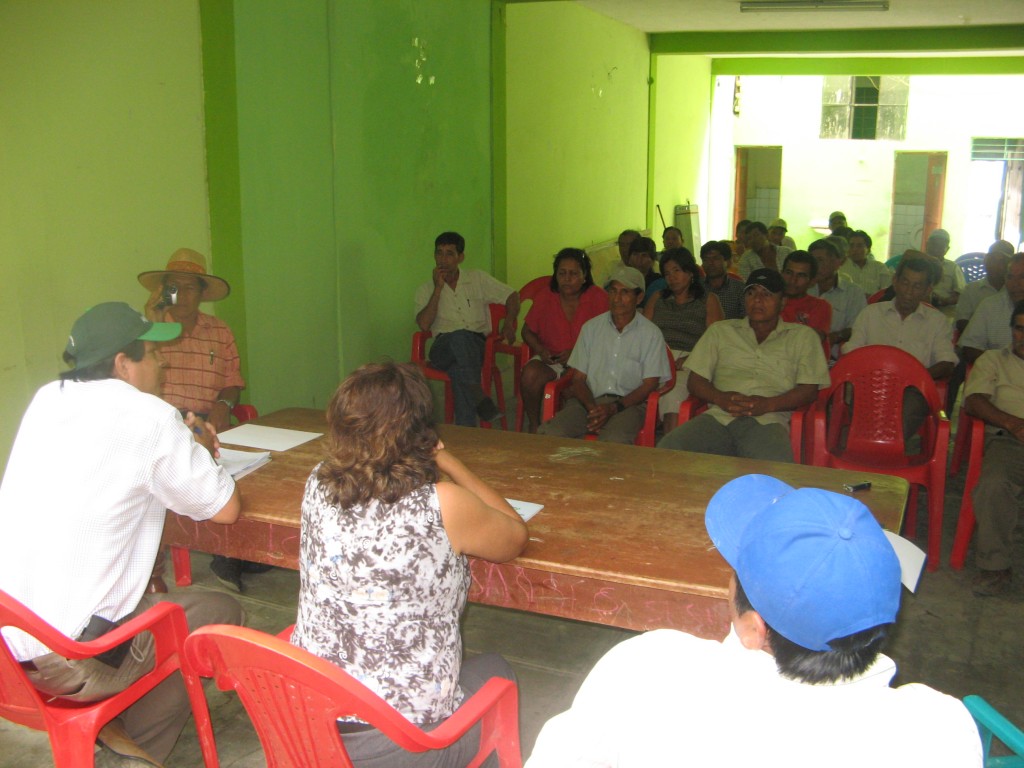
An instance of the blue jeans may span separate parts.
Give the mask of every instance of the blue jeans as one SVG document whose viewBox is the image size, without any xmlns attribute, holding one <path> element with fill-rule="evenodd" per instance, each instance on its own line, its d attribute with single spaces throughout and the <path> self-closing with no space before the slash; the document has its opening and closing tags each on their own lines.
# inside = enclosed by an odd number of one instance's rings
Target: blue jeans
<svg viewBox="0 0 1024 768">
<path fill-rule="evenodd" d="M 476 406 L 483 399 L 484 395 L 481 385 L 481 374 L 486 337 L 482 334 L 466 330 L 459 330 L 438 335 L 431 345 L 428 356 L 432 366 L 448 374 L 452 383 L 456 425 L 465 426 L 477 426 Z"/>
</svg>

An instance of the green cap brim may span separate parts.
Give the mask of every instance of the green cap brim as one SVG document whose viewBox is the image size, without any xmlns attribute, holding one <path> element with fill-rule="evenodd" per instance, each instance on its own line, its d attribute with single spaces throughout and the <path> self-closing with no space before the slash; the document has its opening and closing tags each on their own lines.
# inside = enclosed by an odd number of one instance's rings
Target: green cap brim
<svg viewBox="0 0 1024 768">
<path fill-rule="evenodd" d="M 137 338 L 140 340 L 157 342 L 168 341 L 178 338 L 182 330 L 182 326 L 180 323 L 154 322 L 151 328 Z"/>
</svg>

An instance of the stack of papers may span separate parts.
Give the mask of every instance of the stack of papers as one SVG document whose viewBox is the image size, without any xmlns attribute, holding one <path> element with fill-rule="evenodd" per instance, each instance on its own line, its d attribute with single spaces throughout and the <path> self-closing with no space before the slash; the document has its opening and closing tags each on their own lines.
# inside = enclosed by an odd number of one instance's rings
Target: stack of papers
<svg viewBox="0 0 1024 768">
<path fill-rule="evenodd" d="M 232 477 L 237 480 L 269 462 L 271 457 L 269 452 L 246 452 L 233 450 L 221 447 L 217 463 L 226 469 Z"/>
<path fill-rule="evenodd" d="M 309 441 L 322 436 L 322 433 L 295 430 L 270 427 L 254 424 L 244 424 L 217 434 L 221 444 L 227 444 L 276 451 L 285 451 Z"/>
</svg>

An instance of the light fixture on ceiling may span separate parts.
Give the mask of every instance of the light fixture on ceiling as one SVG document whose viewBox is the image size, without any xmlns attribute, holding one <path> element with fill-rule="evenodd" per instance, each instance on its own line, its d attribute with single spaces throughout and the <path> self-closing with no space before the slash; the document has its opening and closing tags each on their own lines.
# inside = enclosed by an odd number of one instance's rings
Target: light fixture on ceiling
<svg viewBox="0 0 1024 768">
<path fill-rule="evenodd" d="M 889 0 L 744 0 L 740 5 L 740 12 L 780 12 L 803 11 L 889 11 Z"/>
</svg>

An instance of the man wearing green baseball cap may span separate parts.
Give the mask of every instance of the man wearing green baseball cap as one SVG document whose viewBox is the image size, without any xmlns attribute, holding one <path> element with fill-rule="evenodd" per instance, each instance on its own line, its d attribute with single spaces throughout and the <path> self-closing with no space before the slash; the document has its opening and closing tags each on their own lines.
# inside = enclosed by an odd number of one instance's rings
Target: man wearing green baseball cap
<svg viewBox="0 0 1024 768">
<path fill-rule="evenodd" d="M 0 488 L 0 587 L 70 638 L 90 641 L 163 600 L 183 606 L 190 629 L 210 623 L 241 623 L 241 607 L 232 597 L 221 593 L 185 590 L 174 594 L 145 594 L 162 533 L 167 508 L 194 520 L 233 524 L 242 506 L 231 476 L 213 460 L 218 448 L 214 432 L 198 419 L 183 420 L 178 410 L 160 398 L 163 364 L 157 343 L 176 338 L 182 329 L 178 323 L 154 323 L 126 304 L 110 302 L 94 306 L 73 324 L 63 356 L 72 368 L 39 389 L 23 417 Z M 98 658 L 65 660 L 20 630 L 6 630 L 4 639 L 34 685 L 46 695 L 81 702 L 102 700 L 125 688 L 152 667 L 154 648 L 148 632 Z M 174 675 L 125 711 L 101 732 L 96 766 L 156 765 L 166 759 L 191 711 L 182 677 Z"/>
</svg>

